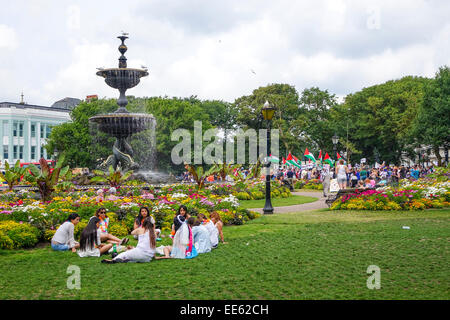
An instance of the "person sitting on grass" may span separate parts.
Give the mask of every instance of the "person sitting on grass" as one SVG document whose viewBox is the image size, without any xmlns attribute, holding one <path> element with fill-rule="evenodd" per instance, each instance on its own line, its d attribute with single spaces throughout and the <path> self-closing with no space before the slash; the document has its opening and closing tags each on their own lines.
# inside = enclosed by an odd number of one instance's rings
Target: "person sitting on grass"
<svg viewBox="0 0 450 320">
<path fill-rule="evenodd" d="M 111 260 L 105 259 L 100 262 L 105 263 L 130 262 L 150 262 L 155 255 L 156 243 L 156 237 L 153 224 L 150 217 L 148 217 L 143 220 L 142 226 L 132 231 L 132 235 L 138 235 L 138 243 L 136 248 L 129 246 L 129 250 L 121 253 L 115 257 Z"/>
<path fill-rule="evenodd" d="M 149 209 L 146 207 L 144 206 L 140 208 L 139 213 L 134 223 L 134 228 L 132 229 L 136 229 L 143 226 L 142 225 L 142 224 L 146 217 L 151 217 L 153 225 L 155 222 L 154 218 L 150 213 Z M 155 229 L 157 240 L 158 240 L 161 233 L 161 230 L 159 229 Z M 136 239 L 137 239 L 136 235 L 135 238 Z"/>
<path fill-rule="evenodd" d="M 187 208 L 185 205 L 181 205 L 178 210 L 176 215 L 174 218 L 172 226 L 171 234 L 171 238 L 173 239 L 177 231 L 181 225 L 185 222 L 187 213 Z"/>
<path fill-rule="evenodd" d="M 219 238 L 216 236 L 219 236 L 222 243 L 222 244 L 226 244 L 228 243 L 224 241 L 223 228 L 223 223 L 218 212 L 214 211 L 215 212 L 212 212 L 210 216 L 211 220 L 216 228 L 217 232 L 217 234 L 213 235 L 217 238 L 215 239 Z M 218 241 L 217 239 L 217 243 L 218 245 Z"/>
<path fill-rule="evenodd" d="M 100 237 L 102 242 L 106 241 L 109 243 L 121 245 L 128 243 L 129 239 L 127 238 L 120 239 L 108 233 L 109 219 L 107 216 L 105 208 L 102 207 L 96 210 L 95 217 L 96 217 L 100 219 L 99 227 Z M 91 219 L 93 218 L 92 216 Z"/>
<path fill-rule="evenodd" d="M 51 240 L 51 246 L 53 250 L 58 251 L 66 251 L 70 249 L 74 252 L 76 252 L 76 249 L 79 248 L 79 243 L 75 241 L 74 236 L 74 227 L 78 224 L 80 220 L 80 216 L 76 213 L 71 213 L 68 218 L 57 230 Z"/>
<path fill-rule="evenodd" d="M 91 256 L 98 257 L 103 254 L 108 252 L 108 250 L 112 248 L 113 244 L 105 244 L 107 245 L 101 243 L 100 234 L 98 230 L 100 222 L 100 219 L 96 217 L 92 217 L 87 225 L 82 232 L 80 238 L 80 244 L 78 254 L 81 257 L 87 257 Z"/>
<path fill-rule="evenodd" d="M 218 232 L 217 228 L 211 220 L 207 218 L 204 214 L 200 213 L 197 216 L 201 223 L 208 231 L 209 232 L 212 249 L 216 248 L 218 245 Z"/>
<path fill-rule="evenodd" d="M 198 219 L 196 219 L 193 224 L 192 230 L 193 234 L 193 241 L 198 253 L 206 253 L 210 252 L 212 248 L 211 244 L 209 231 L 201 223 Z"/>
<path fill-rule="evenodd" d="M 366 178 L 364 181 L 364 187 L 367 188 L 372 188 L 372 184 L 369 178 Z"/>
<path fill-rule="evenodd" d="M 164 257 L 158 257 L 154 259 L 163 259 L 172 258 L 185 259 L 186 257 L 192 250 L 193 244 L 194 246 L 192 231 L 192 227 L 196 219 L 190 216 L 178 229 L 173 240 L 173 246 L 164 246 L 158 247 L 157 252 L 164 255 Z"/>
</svg>

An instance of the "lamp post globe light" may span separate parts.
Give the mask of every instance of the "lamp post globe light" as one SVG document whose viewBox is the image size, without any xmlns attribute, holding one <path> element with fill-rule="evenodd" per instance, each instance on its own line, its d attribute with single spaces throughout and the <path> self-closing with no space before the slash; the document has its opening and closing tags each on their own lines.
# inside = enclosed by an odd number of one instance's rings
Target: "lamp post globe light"
<svg viewBox="0 0 450 320">
<path fill-rule="evenodd" d="M 333 146 L 334 154 L 336 154 L 336 147 L 338 143 L 339 139 L 339 137 L 335 134 L 337 133 L 335 133 L 332 138 Z"/>
<path fill-rule="evenodd" d="M 270 153 L 270 124 L 274 114 L 275 110 L 269 103 L 267 99 L 262 110 L 262 114 L 265 121 L 266 119 L 268 124 L 267 126 L 268 130 L 267 131 L 267 163 L 265 164 L 266 168 L 266 184 L 265 205 L 263 209 L 263 214 L 273 214 L 274 209 L 271 202 L 271 195 L 270 182 L 271 178 L 270 171 L 270 166 L 271 164 L 269 159 Z"/>
</svg>

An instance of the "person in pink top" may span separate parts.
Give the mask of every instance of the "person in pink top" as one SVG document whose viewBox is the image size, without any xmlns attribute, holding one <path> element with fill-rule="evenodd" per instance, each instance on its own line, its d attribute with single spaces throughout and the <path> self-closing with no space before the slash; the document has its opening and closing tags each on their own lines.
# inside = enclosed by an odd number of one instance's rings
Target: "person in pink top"
<svg viewBox="0 0 450 320">
<path fill-rule="evenodd" d="M 115 187 L 111 187 L 108 191 L 109 195 L 106 199 L 107 200 L 114 201 L 120 199 L 114 194 L 116 193 L 116 189 Z"/>
<path fill-rule="evenodd" d="M 98 191 L 97 189 L 97 194 L 96 201 L 97 203 L 105 201 L 104 200 L 104 193 L 103 189 L 99 189 Z"/>
</svg>

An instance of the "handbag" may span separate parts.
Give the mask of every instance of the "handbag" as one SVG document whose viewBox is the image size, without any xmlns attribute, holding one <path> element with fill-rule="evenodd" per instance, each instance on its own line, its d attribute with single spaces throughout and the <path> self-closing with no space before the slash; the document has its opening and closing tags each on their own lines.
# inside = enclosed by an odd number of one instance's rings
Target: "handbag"
<svg viewBox="0 0 450 320">
<path fill-rule="evenodd" d="M 193 236 L 191 228 L 189 226 L 189 244 L 186 248 L 186 259 L 191 259 L 197 256 L 198 256 L 198 252 L 195 246 L 194 244 L 193 246 Z"/>
<path fill-rule="evenodd" d="M 186 255 L 186 259 L 191 259 L 196 257 L 197 255 L 198 257 L 198 252 L 195 246 L 193 244 L 191 251 L 188 251 L 189 247 L 190 246 L 187 246 Z"/>
</svg>

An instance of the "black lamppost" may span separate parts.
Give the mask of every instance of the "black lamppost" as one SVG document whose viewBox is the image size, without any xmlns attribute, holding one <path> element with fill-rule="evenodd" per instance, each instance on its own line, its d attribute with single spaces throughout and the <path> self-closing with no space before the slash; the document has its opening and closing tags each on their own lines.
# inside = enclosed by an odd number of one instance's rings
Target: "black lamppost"
<svg viewBox="0 0 450 320">
<path fill-rule="evenodd" d="M 271 145 L 270 144 L 270 124 L 274 114 L 275 110 L 274 108 L 270 106 L 269 101 L 268 103 L 267 99 L 262 110 L 262 113 L 264 120 L 267 120 L 267 163 L 265 164 L 266 168 L 266 193 L 265 197 L 266 201 L 263 210 L 263 214 L 273 214 L 274 209 L 271 203 L 271 194 L 270 183 L 271 179 L 270 168 L 271 163 L 269 158 Z"/>
<path fill-rule="evenodd" d="M 336 134 L 336 132 L 332 138 L 333 146 L 334 156 L 336 156 L 337 146 L 339 139 L 339 138 Z"/>
</svg>

